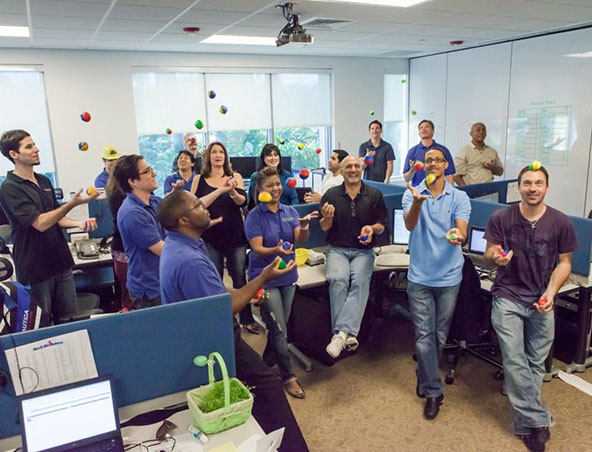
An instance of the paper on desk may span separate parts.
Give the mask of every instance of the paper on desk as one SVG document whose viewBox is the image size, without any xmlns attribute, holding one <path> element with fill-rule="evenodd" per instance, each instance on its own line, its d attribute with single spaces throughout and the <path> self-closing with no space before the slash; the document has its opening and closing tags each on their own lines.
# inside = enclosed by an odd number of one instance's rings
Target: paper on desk
<svg viewBox="0 0 592 452">
<path fill-rule="evenodd" d="M 87 330 L 81 330 L 16 347 L 16 353 L 14 348 L 5 351 L 16 395 L 49 388 L 92 378 L 98 376 L 91 345 Z M 19 366 L 21 371 L 19 376 Z"/>
<path fill-rule="evenodd" d="M 238 449 L 239 452 L 275 452 L 280 446 L 282 441 L 285 428 L 281 428 L 264 436 L 258 435 L 253 435 L 240 445 Z"/>
<path fill-rule="evenodd" d="M 83 221 L 89 218 L 89 207 L 87 203 L 84 203 L 73 208 L 67 215 L 68 218 L 74 221 Z M 81 230 L 78 228 L 69 228 L 66 232 L 78 232 Z"/>
</svg>

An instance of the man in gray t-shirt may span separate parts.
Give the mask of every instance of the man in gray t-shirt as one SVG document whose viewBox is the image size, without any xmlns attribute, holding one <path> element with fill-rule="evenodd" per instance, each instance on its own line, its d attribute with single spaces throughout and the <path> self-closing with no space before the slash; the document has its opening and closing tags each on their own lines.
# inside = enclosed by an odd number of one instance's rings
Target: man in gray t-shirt
<svg viewBox="0 0 592 452">
<path fill-rule="evenodd" d="M 522 169 L 518 177 L 519 190 L 522 199 L 520 203 L 497 211 L 491 216 L 485 234 L 487 245 L 485 256 L 490 263 L 498 267 L 496 279 L 493 288 L 492 323 L 497 334 L 502 354 L 506 390 L 510 402 L 514 433 L 521 436 L 529 450 L 544 451 L 546 442 L 550 437 L 551 414 L 541 400 L 541 389 L 545 368 L 544 363 L 550 351 L 554 336 L 554 298 L 571 273 L 571 253 L 578 248 L 573 224 L 566 215 L 544 204 L 544 198 L 548 188 L 548 173 L 544 167 L 533 164 Z"/>
</svg>

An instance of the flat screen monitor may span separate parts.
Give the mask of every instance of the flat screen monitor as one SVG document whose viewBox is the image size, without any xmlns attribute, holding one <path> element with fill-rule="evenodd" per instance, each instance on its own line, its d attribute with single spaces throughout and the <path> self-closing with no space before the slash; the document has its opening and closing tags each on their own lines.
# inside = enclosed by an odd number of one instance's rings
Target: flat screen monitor
<svg viewBox="0 0 592 452">
<path fill-rule="evenodd" d="M 484 237 L 485 228 L 477 227 L 471 227 L 469 246 L 469 252 L 475 254 L 484 255 L 486 248 L 486 241 Z"/>
<path fill-rule="evenodd" d="M 484 201 L 489 202 L 499 203 L 499 194 L 500 193 L 496 192 L 495 193 L 491 193 L 478 196 L 471 198 L 474 200 Z"/>
<path fill-rule="evenodd" d="M 408 245 L 410 232 L 406 228 L 404 222 L 402 209 L 393 209 L 393 244 Z"/>
<path fill-rule="evenodd" d="M 237 156 L 235 157 L 230 157 L 230 162 L 232 166 L 233 171 L 239 173 L 245 179 L 249 180 L 252 174 L 252 173 L 256 171 L 259 164 L 259 156 Z M 285 157 L 281 157 L 282 168 L 290 173 L 292 169 L 291 159 L 290 155 Z"/>
</svg>

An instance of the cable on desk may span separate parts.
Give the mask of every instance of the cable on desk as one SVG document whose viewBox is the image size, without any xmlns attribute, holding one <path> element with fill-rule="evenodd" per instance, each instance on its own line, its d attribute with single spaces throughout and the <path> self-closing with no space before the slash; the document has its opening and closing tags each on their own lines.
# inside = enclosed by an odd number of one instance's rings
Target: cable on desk
<svg viewBox="0 0 592 452">
<path fill-rule="evenodd" d="M 27 393 L 24 388 L 22 377 L 22 370 L 29 369 L 35 374 L 36 378 L 36 382 L 33 388 L 28 392 L 34 392 L 38 386 L 40 381 L 39 376 L 36 370 L 29 366 L 21 367 L 18 356 L 16 343 L 14 339 L 14 334 L 9 334 L 13 345 L 16 361 L 18 372 L 19 380 L 23 394 Z"/>
</svg>

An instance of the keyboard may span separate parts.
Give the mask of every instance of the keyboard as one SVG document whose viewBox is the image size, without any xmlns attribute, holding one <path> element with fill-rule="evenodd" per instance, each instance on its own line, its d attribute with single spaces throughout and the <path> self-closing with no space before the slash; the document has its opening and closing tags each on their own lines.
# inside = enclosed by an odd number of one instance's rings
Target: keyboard
<svg viewBox="0 0 592 452">
<path fill-rule="evenodd" d="M 375 260 L 375 265 L 382 267 L 409 267 L 410 257 L 408 254 L 398 253 L 385 253 L 377 256 Z"/>
</svg>

